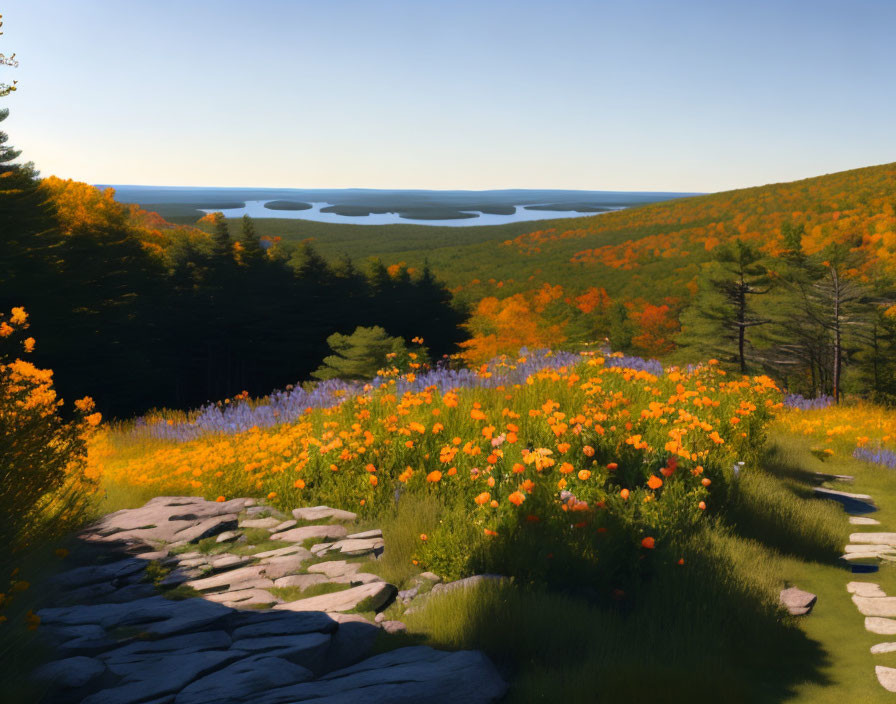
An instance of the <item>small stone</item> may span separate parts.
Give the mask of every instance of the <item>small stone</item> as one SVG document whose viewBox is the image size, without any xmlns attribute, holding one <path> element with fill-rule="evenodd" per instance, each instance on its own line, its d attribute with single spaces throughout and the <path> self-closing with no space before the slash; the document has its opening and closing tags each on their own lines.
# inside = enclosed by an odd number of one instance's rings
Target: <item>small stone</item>
<svg viewBox="0 0 896 704">
<path fill-rule="evenodd" d="M 282 532 L 294 527 L 297 525 L 297 521 L 293 519 L 287 520 L 280 523 L 273 528 L 271 532 L 274 533 Z"/>
<path fill-rule="evenodd" d="M 433 582 L 438 583 L 442 581 L 441 577 L 432 572 L 428 571 L 422 573 L 418 575 L 419 578 Z"/>
<path fill-rule="evenodd" d="M 384 612 L 381 612 L 377 613 L 374 619 L 375 623 L 381 623 L 386 620 L 386 617 Z"/>
<path fill-rule="evenodd" d="M 239 531 L 226 531 L 219 534 L 216 539 L 216 543 L 231 542 L 236 540 L 242 536 L 242 533 Z"/>
<path fill-rule="evenodd" d="M 896 651 L 896 642 L 886 642 L 884 643 L 877 644 L 871 647 L 870 652 L 873 654 L 879 654 L 892 652 Z"/>
<path fill-rule="evenodd" d="M 865 517 L 849 516 L 849 523 L 852 525 L 880 525 L 880 521 L 870 518 Z"/>
<path fill-rule="evenodd" d="M 875 672 L 879 682 L 883 688 L 890 692 L 896 692 L 896 668 L 885 667 L 881 666 L 875 666 Z"/>
<path fill-rule="evenodd" d="M 397 597 L 402 600 L 410 600 L 414 598 L 418 595 L 419 591 L 419 587 L 416 586 L 410 589 L 404 590 L 398 592 Z"/>
<path fill-rule="evenodd" d="M 318 506 L 314 507 L 298 508 L 291 511 L 295 519 L 309 521 L 316 521 L 328 519 L 342 521 L 353 521 L 357 519 L 357 514 L 347 511 L 332 508 L 325 506 Z"/>
<path fill-rule="evenodd" d="M 896 635 L 896 620 L 887 618 L 871 617 L 865 617 L 865 629 L 870 632 L 881 635 Z"/>
<path fill-rule="evenodd" d="M 60 660 L 54 661 L 41 666 L 34 671 L 32 677 L 39 681 L 49 683 L 55 688 L 76 688 L 84 686 L 104 673 L 106 669 L 106 665 L 97 659 L 81 656 L 75 656 Z"/>
<path fill-rule="evenodd" d="M 871 597 L 878 598 L 887 596 L 878 584 L 865 582 L 856 582 L 854 581 L 847 584 L 847 591 L 852 594 L 855 594 L 862 597 Z"/>
<path fill-rule="evenodd" d="M 406 624 L 400 621 L 394 620 L 389 620 L 381 622 L 381 626 L 386 633 L 393 634 L 398 633 L 406 631 Z"/>
</svg>

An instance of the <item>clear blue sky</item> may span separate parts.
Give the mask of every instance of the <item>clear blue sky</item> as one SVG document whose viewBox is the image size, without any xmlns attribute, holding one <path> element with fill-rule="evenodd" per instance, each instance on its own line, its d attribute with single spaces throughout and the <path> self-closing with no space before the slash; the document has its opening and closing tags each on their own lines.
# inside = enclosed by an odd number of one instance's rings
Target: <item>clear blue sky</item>
<svg viewBox="0 0 896 704">
<path fill-rule="evenodd" d="M 97 183 L 294 187 L 503 188 L 507 187 L 711 191 L 793 179 L 896 160 L 896 0 L 529 1 L 351 0 L 7 0 L 1 8 L 5 22 L 0 51 L 19 53 L 20 69 L 0 69 L 0 81 L 18 78 L 22 89 L 2 102 L 12 110 L 4 128 L 42 172 Z"/>
</svg>

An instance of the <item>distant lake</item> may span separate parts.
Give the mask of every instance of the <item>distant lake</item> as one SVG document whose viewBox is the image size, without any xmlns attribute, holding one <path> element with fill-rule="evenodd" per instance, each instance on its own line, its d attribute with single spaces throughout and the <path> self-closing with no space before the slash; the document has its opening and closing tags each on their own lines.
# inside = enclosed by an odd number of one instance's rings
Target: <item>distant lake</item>
<svg viewBox="0 0 896 704">
<path fill-rule="evenodd" d="M 397 212 L 381 213 L 353 216 L 320 211 L 332 204 L 325 202 L 311 202 L 312 208 L 301 210 L 277 210 L 264 207 L 270 200 L 247 200 L 245 207 L 225 209 L 201 209 L 204 213 L 221 212 L 228 218 L 239 218 L 245 215 L 255 218 L 301 219 L 328 223 L 372 225 L 409 224 L 461 227 L 495 225 L 518 222 L 564 218 L 581 217 L 599 214 L 591 212 L 546 210 L 530 210 L 518 205 L 513 214 L 505 215 L 489 214 L 473 211 L 464 211 L 478 216 L 459 219 L 416 219 L 401 217 Z"/>
</svg>

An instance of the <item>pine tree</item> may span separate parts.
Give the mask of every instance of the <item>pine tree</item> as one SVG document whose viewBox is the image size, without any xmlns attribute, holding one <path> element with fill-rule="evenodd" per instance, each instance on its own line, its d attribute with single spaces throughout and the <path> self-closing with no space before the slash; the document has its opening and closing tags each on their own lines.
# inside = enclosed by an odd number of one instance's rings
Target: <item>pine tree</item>
<svg viewBox="0 0 896 704">
<path fill-rule="evenodd" d="M 223 213 L 218 212 L 214 214 L 214 228 L 212 236 L 213 244 L 212 248 L 213 256 L 218 259 L 232 259 L 234 251 L 233 242 L 230 233 L 229 228 Z"/>
<path fill-rule="evenodd" d="M 258 262 L 264 259 L 265 255 L 264 249 L 262 248 L 260 239 L 256 232 L 252 219 L 247 214 L 242 217 L 241 236 L 239 240 L 241 247 L 240 259 L 243 264 L 249 264 Z"/>
<path fill-rule="evenodd" d="M 677 341 L 686 349 L 697 350 L 703 355 L 708 353 L 718 357 L 723 362 L 746 374 L 749 368 L 748 359 L 752 353 L 748 330 L 768 323 L 770 319 L 757 313 L 752 298 L 770 293 L 771 285 L 768 272 L 757 249 L 749 244 L 737 239 L 733 244 L 716 246 L 713 259 L 702 278 L 696 300 L 682 315 L 683 331 Z"/>
<path fill-rule="evenodd" d="M 348 380 L 368 380 L 376 376 L 377 371 L 386 366 L 389 356 L 401 354 L 405 351 L 405 343 L 401 338 L 389 336 L 382 327 L 359 327 L 350 335 L 335 333 L 326 339 L 334 354 L 324 358 L 322 365 L 312 373 L 313 377 L 322 380 L 337 378 Z"/>
</svg>

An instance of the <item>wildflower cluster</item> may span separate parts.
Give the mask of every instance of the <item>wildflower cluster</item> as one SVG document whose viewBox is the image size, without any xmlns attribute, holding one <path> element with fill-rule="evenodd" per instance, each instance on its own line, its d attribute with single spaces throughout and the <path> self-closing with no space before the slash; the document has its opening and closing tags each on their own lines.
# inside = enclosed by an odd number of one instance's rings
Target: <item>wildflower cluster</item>
<svg viewBox="0 0 896 704">
<path fill-rule="evenodd" d="M 241 495 L 269 496 L 287 506 L 327 503 L 373 513 L 391 508 L 406 492 L 436 499 L 445 509 L 445 520 L 420 543 L 418 563 L 446 574 L 463 572 L 477 545 L 509 540 L 524 526 L 554 533 L 569 544 L 591 545 L 588 541 L 610 533 L 634 554 L 664 545 L 696 523 L 713 502 L 712 489 L 735 459 L 749 459 L 762 440 L 764 424 L 780 403 L 780 394 L 768 377 L 729 378 L 716 365 L 658 374 L 599 356 L 544 352 L 494 360 L 475 370 L 437 370 L 378 379 L 364 386 L 333 386 L 328 401 L 289 411 L 288 418 L 238 431 L 200 433 L 200 419 L 168 425 L 163 419 L 138 430 L 137 443 L 150 427 L 171 428 L 172 436 L 147 443 L 145 453 L 112 452 L 105 457 L 104 468 L 109 480 L 149 487 L 158 493 L 201 493 L 211 499 Z M 218 418 L 271 420 L 271 411 L 258 412 L 312 392 L 292 390 L 255 404 L 217 410 Z M 191 441 L 173 433 L 178 428 L 190 428 Z"/>
</svg>

